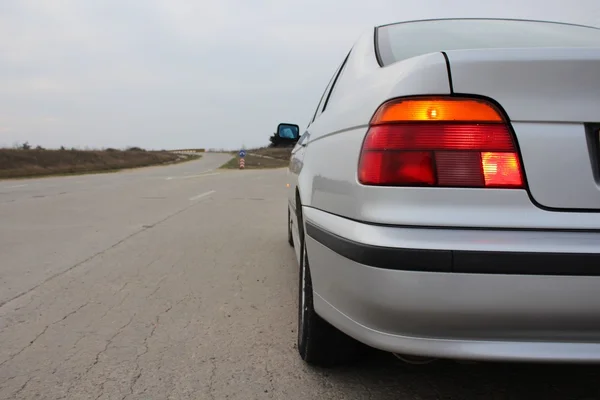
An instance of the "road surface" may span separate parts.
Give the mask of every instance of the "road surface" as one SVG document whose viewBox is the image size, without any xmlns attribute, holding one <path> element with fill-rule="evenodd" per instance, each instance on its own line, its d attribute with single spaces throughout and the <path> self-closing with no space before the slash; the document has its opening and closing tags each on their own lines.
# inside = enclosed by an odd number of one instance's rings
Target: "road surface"
<svg viewBox="0 0 600 400">
<path fill-rule="evenodd" d="M 309 368 L 300 361 L 295 348 L 297 275 L 293 252 L 287 243 L 285 216 L 285 171 L 216 171 L 228 156 L 208 153 L 201 160 L 168 167 L 155 167 L 118 173 L 0 182 L 0 399 L 446 399 L 600 399 L 599 367 L 492 364 L 462 365 L 451 363 L 429 370 L 408 370 L 387 354 L 374 352 L 364 363 L 331 370 Z"/>
</svg>

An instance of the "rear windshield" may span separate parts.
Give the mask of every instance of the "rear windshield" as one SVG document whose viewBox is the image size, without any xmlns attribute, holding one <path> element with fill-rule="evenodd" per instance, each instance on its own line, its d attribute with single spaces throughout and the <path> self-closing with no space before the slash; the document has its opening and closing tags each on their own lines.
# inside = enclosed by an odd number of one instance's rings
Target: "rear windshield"
<svg viewBox="0 0 600 400">
<path fill-rule="evenodd" d="M 407 22 L 380 27 L 377 31 L 377 41 L 379 56 L 383 65 L 387 65 L 408 58 L 433 52 L 466 49 L 507 48 L 542 47 L 600 47 L 600 29 L 548 22 L 504 20 L 488 20 L 484 19 L 462 20 L 442 20 Z"/>
</svg>

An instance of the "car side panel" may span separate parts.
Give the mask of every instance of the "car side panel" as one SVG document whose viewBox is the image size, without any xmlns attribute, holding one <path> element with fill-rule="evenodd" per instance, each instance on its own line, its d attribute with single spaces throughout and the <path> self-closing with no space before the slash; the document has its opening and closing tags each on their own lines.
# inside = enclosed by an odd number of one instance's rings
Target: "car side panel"
<svg viewBox="0 0 600 400">
<path fill-rule="evenodd" d="M 392 98 L 421 94 L 450 94 L 450 88 L 445 60 L 442 53 L 430 54 L 399 62 L 384 68 L 375 65 L 375 57 L 372 53 L 373 65 L 368 66 L 363 57 L 369 53 L 367 40 L 356 45 L 350 58 L 348 68 L 344 73 L 328 108 L 311 127 L 311 142 L 305 155 L 303 170 L 299 177 L 299 187 L 304 205 L 356 220 L 380 224 L 424 226 L 532 229 L 600 229 L 600 213 L 572 212 L 561 212 L 545 209 L 536 204 L 528 190 L 443 188 L 403 188 L 363 186 L 357 182 L 357 170 L 361 147 L 368 128 L 368 121 L 381 103 Z M 530 157 L 524 163 L 526 177 L 535 159 Z M 525 146 L 522 150 L 529 151 L 531 146 Z"/>
<path fill-rule="evenodd" d="M 307 147 L 304 159 L 304 166 L 298 179 L 302 204 L 334 212 L 343 212 L 356 215 L 358 204 L 352 198 L 359 188 L 356 177 L 359 153 L 369 121 L 383 100 L 400 96 L 428 94 L 437 95 L 451 93 L 445 58 L 442 53 L 433 53 L 403 61 L 388 67 L 382 68 L 376 63 L 372 32 L 363 36 L 354 46 L 346 67 L 340 76 L 325 111 L 318 117 L 310 127 L 311 140 Z"/>
<path fill-rule="evenodd" d="M 311 207 L 355 220 L 388 225 L 529 229 L 598 229 L 600 225 L 600 216 L 596 213 L 557 212 L 542 209 L 535 204 L 526 190 L 484 189 L 421 188 L 368 187 L 359 184 L 356 177 L 360 148 L 368 127 L 359 127 L 312 143 L 311 151 L 307 153 L 301 184 L 311 189 Z"/>
<path fill-rule="evenodd" d="M 291 153 L 289 166 L 288 171 L 288 200 L 293 211 L 295 211 L 296 205 L 296 197 L 295 195 L 298 182 L 298 177 L 302 169 L 306 147 L 299 144 L 296 144 Z"/>
</svg>

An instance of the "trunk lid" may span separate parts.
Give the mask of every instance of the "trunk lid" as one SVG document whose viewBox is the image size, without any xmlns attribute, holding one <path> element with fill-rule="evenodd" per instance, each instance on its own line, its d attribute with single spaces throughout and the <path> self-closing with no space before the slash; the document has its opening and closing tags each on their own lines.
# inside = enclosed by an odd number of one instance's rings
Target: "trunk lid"
<svg viewBox="0 0 600 400">
<path fill-rule="evenodd" d="M 446 52 L 454 93 L 486 96 L 494 100 L 506 111 L 516 135 L 532 200 L 541 207 L 564 210 L 600 210 L 600 153 L 600 48 L 529 48 L 517 49 L 456 50 Z"/>
</svg>

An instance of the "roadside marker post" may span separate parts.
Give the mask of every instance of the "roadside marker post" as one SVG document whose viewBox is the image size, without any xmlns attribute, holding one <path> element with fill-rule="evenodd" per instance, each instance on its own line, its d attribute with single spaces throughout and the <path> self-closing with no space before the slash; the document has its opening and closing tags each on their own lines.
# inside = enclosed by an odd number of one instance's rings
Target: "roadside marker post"
<svg viewBox="0 0 600 400">
<path fill-rule="evenodd" d="M 245 167 L 245 158 L 246 154 L 245 150 L 241 149 L 239 153 L 240 160 L 239 161 L 239 167 L 240 169 L 244 169 Z"/>
</svg>

